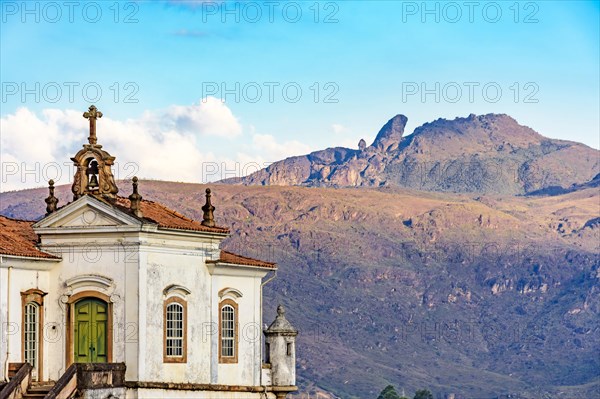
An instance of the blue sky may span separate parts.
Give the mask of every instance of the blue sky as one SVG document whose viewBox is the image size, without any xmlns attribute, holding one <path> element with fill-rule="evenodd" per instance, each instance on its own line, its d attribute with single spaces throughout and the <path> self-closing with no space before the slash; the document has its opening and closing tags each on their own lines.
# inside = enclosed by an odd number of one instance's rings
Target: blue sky
<svg viewBox="0 0 600 399">
<path fill-rule="evenodd" d="M 80 115 L 93 101 L 105 114 L 98 127 L 99 142 L 115 155 L 139 164 L 139 176 L 184 181 L 215 180 L 210 176 L 197 177 L 198 160 L 184 162 L 185 155 L 210 162 L 267 164 L 280 158 L 330 146 L 355 146 L 361 137 L 370 143 L 381 126 L 398 112 L 409 116 L 408 133 L 423 123 L 434 119 L 489 113 L 506 113 L 548 137 L 579 141 L 599 149 L 600 3 L 591 1 L 489 2 L 314 1 L 296 2 L 76 2 L 70 7 L 61 2 L 2 2 L 1 46 L 2 116 L 2 162 L 32 163 L 39 154 L 49 153 L 40 162 L 62 162 L 86 140 L 85 122 Z M 152 165 L 155 148 L 175 159 L 175 166 L 166 172 Z M 4 182 L 3 190 L 44 184 L 22 175 L 19 182 Z M 190 145 L 195 151 L 179 153 Z M 225 98 L 224 105 L 212 100 Z M 137 151 L 123 145 L 138 146 Z"/>
</svg>

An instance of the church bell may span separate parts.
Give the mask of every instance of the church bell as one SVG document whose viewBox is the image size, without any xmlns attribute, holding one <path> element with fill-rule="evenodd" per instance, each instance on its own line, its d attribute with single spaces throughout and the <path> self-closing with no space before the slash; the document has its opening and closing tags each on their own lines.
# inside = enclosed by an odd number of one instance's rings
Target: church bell
<svg viewBox="0 0 600 399">
<path fill-rule="evenodd" d="M 98 179 L 96 175 L 94 174 L 92 174 L 88 186 L 89 188 L 93 188 L 98 187 Z"/>
<path fill-rule="evenodd" d="M 96 160 L 91 160 L 91 161 L 86 172 L 89 178 L 88 189 L 93 189 L 99 187 L 97 174 L 99 173 L 98 164 Z"/>
</svg>

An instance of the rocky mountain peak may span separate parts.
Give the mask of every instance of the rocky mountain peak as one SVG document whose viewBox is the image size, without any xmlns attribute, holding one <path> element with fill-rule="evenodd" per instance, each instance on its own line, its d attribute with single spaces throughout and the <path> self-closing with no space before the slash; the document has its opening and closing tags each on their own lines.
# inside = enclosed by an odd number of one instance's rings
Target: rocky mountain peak
<svg viewBox="0 0 600 399">
<path fill-rule="evenodd" d="M 408 119 L 405 115 L 398 114 L 388 121 L 380 130 L 371 146 L 381 151 L 392 151 L 398 148 L 400 142 L 403 136 L 405 127 Z"/>
<path fill-rule="evenodd" d="M 268 167 L 240 179 L 230 179 L 222 182 L 231 184 L 262 185 L 295 185 L 340 187 L 345 186 L 397 186 L 429 191 L 478 193 L 512 195 L 553 193 L 589 185 L 594 176 L 600 173 L 599 151 L 578 143 L 547 138 L 505 114 L 470 115 L 453 119 L 437 119 L 419 126 L 409 135 L 403 137 L 407 120 L 406 116 L 399 114 L 390 119 L 380 130 L 371 146 L 366 147 L 364 139 L 360 141 L 357 149 L 335 147 L 285 159 L 274 163 Z"/>
<path fill-rule="evenodd" d="M 366 143 L 364 139 L 360 139 L 359 144 L 358 142 L 358 147 L 360 151 L 364 151 L 366 147 Z"/>
</svg>

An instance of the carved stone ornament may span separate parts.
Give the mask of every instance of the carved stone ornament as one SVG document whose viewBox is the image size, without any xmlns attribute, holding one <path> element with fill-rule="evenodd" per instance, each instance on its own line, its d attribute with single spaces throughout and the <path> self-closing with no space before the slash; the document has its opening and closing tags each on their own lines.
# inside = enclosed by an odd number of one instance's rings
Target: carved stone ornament
<svg viewBox="0 0 600 399">
<path fill-rule="evenodd" d="M 206 201 L 205 205 L 201 208 L 203 212 L 203 219 L 201 223 L 202 225 L 210 227 L 214 227 L 215 225 L 214 216 L 214 212 L 215 208 L 211 202 L 211 191 L 208 187 L 205 192 L 206 192 Z"/>
<path fill-rule="evenodd" d="M 110 302 L 112 303 L 116 303 L 121 301 L 121 296 L 117 294 L 114 294 L 110 295 Z"/>
<path fill-rule="evenodd" d="M 51 178 L 48 183 L 49 183 L 49 196 L 45 199 L 46 205 L 47 203 L 46 211 L 46 215 L 48 215 L 56 211 L 57 209 L 57 205 L 59 201 L 57 197 L 56 199 L 55 194 L 54 182 Z"/>
<path fill-rule="evenodd" d="M 138 217 L 143 217 L 143 214 L 141 210 L 141 205 L 142 197 L 138 191 L 138 179 L 135 175 L 132 180 L 133 192 L 129 197 L 130 203 L 130 208 L 133 213 Z"/>
<path fill-rule="evenodd" d="M 115 158 L 107 152 L 103 150 L 101 145 L 97 144 L 96 129 L 96 123 L 97 119 L 102 117 L 102 113 L 93 105 L 89 107 L 89 111 L 84 113 L 83 116 L 90 121 L 90 132 L 88 140 L 89 144 L 84 144 L 82 149 L 72 158 L 76 170 L 72 187 L 73 197 L 74 201 L 84 195 L 94 195 L 110 202 L 114 202 L 118 191 L 111 168 L 114 164 Z"/>
</svg>

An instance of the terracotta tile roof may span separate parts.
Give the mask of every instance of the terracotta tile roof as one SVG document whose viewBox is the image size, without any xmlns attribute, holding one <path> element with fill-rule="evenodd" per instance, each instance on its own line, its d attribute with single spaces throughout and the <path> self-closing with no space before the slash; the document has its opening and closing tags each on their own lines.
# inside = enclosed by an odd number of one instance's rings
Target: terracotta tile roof
<svg viewBox="0 0 600 399">
<path fill-rule="evenodd" d="M 229 229 L 217 226 L 213 227 L 208 227 L 201 224 L 201 222 L 193 220 L 157 202 L 142 200 L 140 207 L 143 214 L 143 219 L 149 222 L 158 224 L 159 227 L 177 229 L 199 231 L 225 234 L 229 233 Z M 134 216 L 130 209 L 130 202 L 128 198 L 118 197 L 115 206 L 120 210 L 128 214 Z"/>
<path fill-rule="evenodd" d="M 37 247 L 38 238 L 32 227 L 35 222 L 31 221 L 16 220 L 0 215 L 0 254 L 18 256 L 54 259 L 60 259 L 60 257 L 41 251 Z"/>
<path fill-rule="evenodd" d="M 207 263 L 225 263 L 239 265 L 252 266 L 272 269 L 276 269 L 277 267 L 276 263 L 263 261 L 252 258 L 247 257 L 236 254 L 221 249 L 219 260 L 208 260 Z"/>
</svg>

